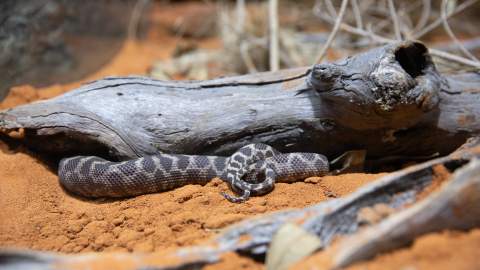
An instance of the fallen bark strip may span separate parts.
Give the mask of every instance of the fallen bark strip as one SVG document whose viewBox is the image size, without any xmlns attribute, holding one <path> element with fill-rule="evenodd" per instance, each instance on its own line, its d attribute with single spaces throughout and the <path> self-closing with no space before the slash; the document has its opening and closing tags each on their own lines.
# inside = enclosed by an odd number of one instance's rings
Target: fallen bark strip
<svg viewBox="0 0 480 270">
<path fill-rule="evenodd" d="M 380 253 L 392 250 L 406 245 L 413 242 L 415 238 L 426 233 L 445 229 L 466 230 L 480 226 L 480 159 L 475 158 L 467 165 L 457 170 L 451 180 L 436 193 L 406 210 L 385 220 L 381 223 L 342 241 L 339 245 L 333 258 L 332 268 L 341 268 L 358 261 L 372 258 Z"/>
<path fill-rule="evenodd" d="M 365 186 L 349 196 L 332 200 L 302 209 L 283 211 L 248 219 L 227 228 L 217 237 L 203 245 L 182 249 L 166 255 L 156 254 L 143 255 L 129 254 L 118 255 L 115 260 L 134 263 L 130 269 L 144 269 L 150 267 L 157 269 L 181 269 L 216 262 L 227 252 L 238 251 L 250 254 L 264 255 L 274 235 L 283 224 L 294 223 L 320 238 L 321 248 L 327 248 L 335 236 L 352 235 L 341 241 L 339 246 L 333 254 L 331 267 L 345 266 L 351 263 L 404 245 L 414 240 L 419 235 L 440 230 L 453 229 L 466 230 L 480 226 L 480 184 L 478 175 L 480 168 L 480 141 L 478 139 L 466 147 L 446 157 L 439 158 L 395 172 Z M 43 267 L 59 267 L 63 269 L 73 269 L 77 264 L 88 265 L 110 260 L 112 255 L 78 255 L 74 256 L 46 255 L 42 253 L 27 253 L 6 251 L 0 254 L 0 266 L 10 266 L 19 263 L 33 263 Z M 382 204 L 397 210 L 377 224 L 364 224 L 360 216 L 360 210 Z M 438 190 L 433 190 L 424 198 L 419 197 L 432 182 L 435 177 L 434 166 L 443 166 L 454 174 Z M 360 228 L 367 228 L 358 233 Z"/>
<path fill-rule="evenodd" d="M 467 138 L 480 132 L 480 73 L 473 73 L 451 76 L 438 74 L 424 45 L 417 42 L 404 42 L 378 48 L 332 64 L 320 64 L 312 67 L 195 82 L 168 82 L 139 77 L 109 78 L 90 83 L 56 98 L 13 108 L 0 113 L 0 129 L 7 131 L 24 129 L 26 144 L 36 149 L 63 156 L 73 154 L 92 154 L 119 159 L 125 159 L 162 152 L 169 153 L 226 155 L 251 142 L 266 143 L 283 152 L 304 151 L 322 153 L 331 158 L 351 149 L 366 149 L 369 158 L 392 156 L 429 156 L 436 153 L 448 154 L 462 144 Z"/>
</svg>

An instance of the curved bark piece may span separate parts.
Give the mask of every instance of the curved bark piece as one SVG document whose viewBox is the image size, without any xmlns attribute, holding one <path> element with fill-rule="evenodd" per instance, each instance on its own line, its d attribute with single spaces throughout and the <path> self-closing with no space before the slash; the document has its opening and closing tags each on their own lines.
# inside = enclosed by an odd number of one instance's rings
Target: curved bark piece
<svg viewBox="0 0 480 270">
<path fill-rule="evenodd" d="M 463 143 L 468 137 L 480 131 L 480 106 L 474 101 L 480 99 L 480 74 L 474 73 L 444 77 L 437 72 L 424 45 L 417 42 L 403 42 L 378 48 L 335 63 L 315 65 L 311 68 L 302 68 L 204 81 L 184 82 L 168 82 L 139 77 L 109 78 L 90 83 L 56 98 L 17 107 L 0 113 L 0 128 L 6 131 L 20 129 L 25 131 L 25 143 L 36 149 L 61 155 L 78 154 L 91 154 L 122 159 L 160 153 L 227 155 L 252 141 L 268 144 L 283 152 L 315 152 L 324 154 L 331 158 L 351 149 L 367 149 L 369 159 L 393 155 L 428 156 L 435 153 L 448 154 Z"/>
<path fill-rule="evenodd" d="M 332 268 L 342 268 L 360 260 L 369 259 L 379 254 L 411 243 L 415 238 L 426 233 L 448 229 L 465 230 L 480 226 L 480 161 L 477 157 L 467 165 L 456 171 L 451 180 L 436 193 L 426 199 L 370 228 L 344 240 L 340 243 L 334 256 Z"/>
</svg>

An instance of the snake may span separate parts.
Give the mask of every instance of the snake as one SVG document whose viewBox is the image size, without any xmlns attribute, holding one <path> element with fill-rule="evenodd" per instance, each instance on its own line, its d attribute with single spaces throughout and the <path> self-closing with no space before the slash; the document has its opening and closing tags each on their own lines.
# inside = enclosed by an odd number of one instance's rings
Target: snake
<svg viewBox="0 0 480 270">
<path fill-rule="evenodd" d="M 272 192 L 275 182 L 290 182 L 314 176 L 323 176 L 329 172 L 329 164 L 327 159 L 324 155 L 306 152 L 282 153 L 267 144 L 256 143 L 241 147 L 229 157 L 219 156 L 171 154 L 159 154 L 141 157 L 123 161 L 114 162 L 95 156 L 76 156 L 64 158 L 60 161 L 58 169 L 59 181 L 66 190 L 74 194 L 89 198 L 118 198 L 131 197 L 151 193 L 156 193 L 174 189 L 189 184 L 198 184 L 203 185 L 215 178 L 219 178 L 228 183 L 235 196 L 224 192 L 222 194 L 228 201 L 236 203 L 244 202 L 253 195 L 257 196 Z"/>
</svg>

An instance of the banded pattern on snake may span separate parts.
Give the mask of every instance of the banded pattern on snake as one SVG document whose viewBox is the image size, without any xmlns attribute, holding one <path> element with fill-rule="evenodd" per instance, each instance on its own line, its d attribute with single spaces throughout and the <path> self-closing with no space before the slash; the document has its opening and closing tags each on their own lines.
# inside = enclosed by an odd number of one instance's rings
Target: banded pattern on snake
<svg viewBox="0 0 480 270">
<path fill-rule="evenodd" d="M 191 155 L 163 154 L 148 156 L 121 162 L 113 162 L 94 156 L 80 156 L 62 159 L 59 166 L 58 172 L 61 184 L 69 191 L 75 194 L 90 198 L 109 197 L 126 197 L 169 190 L 189 184 L 205 184 L 217 176 L 227 182 L 230 186 L 239 196 L 223 194 L 225 198 L 232 202 L 242 202 L 246 200 L 252 195 L 260 195 L 270 192 L 273 188 L 275 182 L 290 182 L 312 176 L 320 176 L 329 172 L 328 160 L 323 155 L 311 153 L 292 153 L 284 154 L 265 144 L 251 144 L 241 148 L 230 157 Z"/>
</svg>

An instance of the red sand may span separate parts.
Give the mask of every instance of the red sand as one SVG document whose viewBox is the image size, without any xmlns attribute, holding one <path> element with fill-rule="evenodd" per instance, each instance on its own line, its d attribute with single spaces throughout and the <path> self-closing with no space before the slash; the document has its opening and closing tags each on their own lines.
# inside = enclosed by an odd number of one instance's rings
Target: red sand
<svg viewBox="0 0 480 270">
<path fill-rule="evenodd" d="M 380 175 L 351 174 L 333 177 L 311 178 L 311 183 L 277 184 L 273 192 L 265 196 L 252 198 L 246 204 L 231 204 L 220 195 L 220 191 L 228 191 L 228 187 L 221 180 L 215 180 L 205 186 L 190 185 L 168 192 L 140 196 L 131 199 L 107 202 L 82 200 L 66 194 L 59 185 L 57 175 L 35 159 L 33 154 L 23 151 L 11 152 L 2 147 L 0 154 L 0 197 L 3 208 L 0 214 L 0 242 L 2 246 L 17 247 L 72 253 L 94 251 L 158 251 L 167 248 L 189 245 L 201 242 L 225 226 L 247 217 L 285 208 L 302 207 L 326 200 L 330 193 L 345 195 Z"/>
<path fill-rule="evenodd" d="M 215 180 L 205 186 L 190 185 L 168 192 L 146 195 L 124 200 L 105 202 L 84 200 L 70 196 L 60 188 L 56 174 L 35 158 L 34 154 L 22 148 L 12 151 L 5 144 L 0 143 L 0 226 L 0 246 L 70 253 L 113 251 L 140 252 L 150 252 L 200 243 L 213 235 L 223 227 L 251 216 L 281 209 L 302 207 L 324 201 L 332 196 L 343 196 L 383 175 L 353 174 L 312 178 L 305 182 L 290 184 L 277 184 L 275 190 L 266 196 L 255 197 L 243 204 L 231 204 L 218 194 L 229 189 L 221 180 Z M 451 232 L 431 234 L 420 238 L 410 247 L 380 256 L 368 262 L 358 264 L 350 269 L 478 269 L 480 253 L 480 229 L 465 233 Z M 174 49 L 177 39 L 164 32 L 153 33 L 146 41 L 127 41 L 117 56 L 107 66 L 81 81 L 87 81 L 110 75 L 144 74 L 155 60 L 167 58 Z M 82 82 L 74 82 L 67 85 L 59 85 L 38 89 L 27 86 L 16 87 L 0 105 L 1 109 L 55 96 L 78 86 Z M 264 265 L 233 253 L 225 256 L 222 262 L 209 266 L 204 269 L 262 269 Z M 321 269 L 321 262 L 314 255 L 303 263 L 299 269 Z M 156 13 L 155 19 L 171 22 L 175 16 L 162 9 Z M 203 42 L 201 46 L 214 47 L 218 45 L 218 40 L 211 39 Z M 161 16 L 167 13 L 171 16 Z"/>
</svg>

